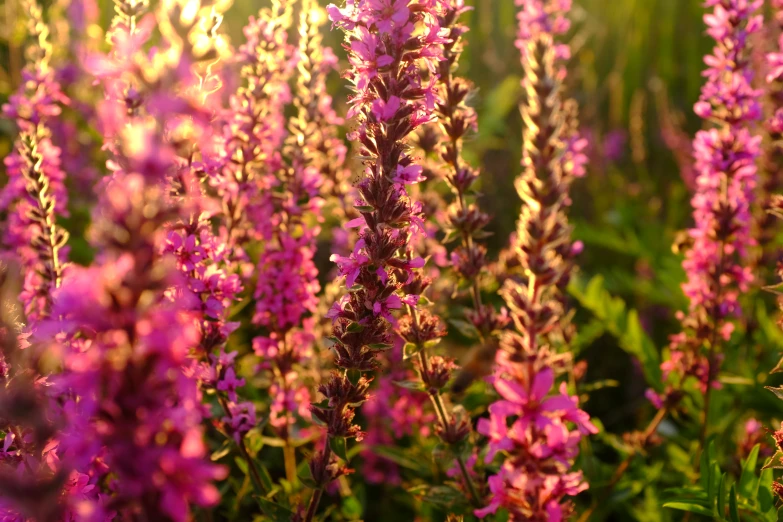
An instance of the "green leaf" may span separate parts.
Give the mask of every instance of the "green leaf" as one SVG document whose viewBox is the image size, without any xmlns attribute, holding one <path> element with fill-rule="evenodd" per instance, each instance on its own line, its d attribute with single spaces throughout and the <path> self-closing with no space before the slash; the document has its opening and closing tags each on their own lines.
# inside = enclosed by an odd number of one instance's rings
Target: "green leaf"
<svg viewBox="0 0 783 522">
<path fill-rule="evenodd" d="M 601 321 L 594 318 L 584 325 L 581 325 L 576 335 L 571 341 L 570 348 L 575 357 L 583 350 L 588 347 L 605 333 L 605 327 Z"/>
<path fill-rule="evenodd" d="M 771 374 L 783 372 L 783 357 L 781 357 L 776 365 L 770 372 Z"/>
<path fill-rule="evenodd" d="M 783 464 L 781 464 L 781 459 L 783 459 L 783 451 L 778 450 L 762 468 L 762 470 L 773 469 L 783 469 Z"/>
<path fill-rule="evenodd" d="M 718 488 L 717 507 L 718 513 L 722 518 L 726 511 L 726 473 L 722 473 L 720 479 Z"/>
<path fill-rule="evenodd" d="M 317 489 L 318 485 L 312 478 L 313 477 L 304 476 L 300 474 L 299 473 L 298 477 L 301 483 L 307 487 L 311 489 Z"/>
<path fill-rule="evenodd" d="M 769 390 L 776 395 L 777 398 L 783 400 L 783 387 L 779 387 L 765 386 L 765 389 Z"/>
<path fill-rule="evenodd" d="M 729 511 L 730 517 L 732 522 L 740 522 L 739 514 L 738 509 L 736 492 L 734 484 L 732 485 L 730 490 L 729 499 Z"/>
<path fill-rule="evenodd" d="M 710 500 L 710 505 L 714 507 L 719 491 L 720 481 L 721 477 L 721 473 L 719 465 L 715 462 L 711 462 L 709 480 L 708 497 Z"/>
<path fill-rule="evenodd" d="M 702 453 L 700 457 L 699 466 L 699 484 L 702 490 L 707 492 L 709 487 L 709 483 L 710 465 L 706 448 Z"/>
<path fill-rule="evenodd" d="M 414 343 L 406 342 L 403 348 L 404 352 L 404 361 L 411 358 L 421 351 L 421 347 Z"/>
<path fill-rule="evenodd" d="M 290 522 L 295 513 L 275 502 L 262 497 L 255 497 L 264 514 L 272 518 L 276 522 Z"/>
<path fill-rule="evenodd" d="M 220 448 L 211 454 L 210 459 L 213 461 L 217 461 L 227 455 L 231 450 L 232 445 L 230 441 L 226 440 Z"/>
<path fill-rule="evenodd" d="M 748 499 L 755 499 L 757 490 L 758 488 L 759 480 L 756 474 L 756 469 L 760 445 L 756 444 L 751 451 L 747 459 L 742 464 L 742 470 L 739 482 L 738 491 L 739 495 Z"/>
<path fill-rule="evenodd" d="M 347 327 L 346 331 L 350 333 L 352 333 L 361 332 L 364 328 L 364 326 L 358 323 L 354 322 L 353 322 Z"/>
<path fill-rule="evenodd" d="M 760 508 L 762 512 L 767 512 L 774 507 L 774 497 L 771 490 L 772 478 L 772 469 L 765 469 L 761 474 L 757 498 L 758 498 Z"/>
<path fill-rule="evenodd" d="M 441 338 L 435 338 L 437 339 L 433 339 L 426 341 L 425 340 L 424 347 L 425 349 L 429 349 L 434 347 L 438 345 L 441 341 Z"/>
<path fill-rule="evenodd" d="M 242 472 L 243 474 L 247 475 L 248 473 L 248 465 L 246 461 L 243 458 L 239 457 L 235 457 L 235 463 L 239 468 Z"/>
<path fill-rule="evenodd" d="M 676 501 L 674 502 L 668 502 L 663 505 L 663 507 L 684 511 L 691 512 L 712 517 L 714 512 L 710 509 L 694 501 Z"/>
<path fill-rule="evenodd" d="M 346 441 L 345 437 L 330 437 L 330 446 L 333 452 L 344 461 L 348 461 L 346 450 Z"/>
<path fill-rule="evenodd" d="M 628 353 L 637 357 L 641 364 L 648 385 L 658 391 L 662 391 L 662 385 L 660 365 L 660 355 L 655 345 L 643 329 L 636 310 L 626 310 L 626 304 L 622 299 L 614 297 L 605 289 L 603 277 L 596 276 L 585 285 L 574 279 L 569 286 L 569 291 L 580 303 L 584 307 L 592 312 L 596 318 L 600 320 L 607 331 L 618 339 L 620 347 Z"/>
<path fill-rule="evenodd" d="M 427 485 L 420 485 L 407 490 L 413 495 L 425 502 L 448 507 L 458 503 L 464 503 L 466 498 L 464 493 L 450 486 L 446 485 L 431 486 Z"/>
<path fill-rule="evenodd" d="M 475 339 L 479 338 L 479 333 L 473 324 L 465 320 L 459 319 L 449 319 L 449 323 L 453 326 L 464 336 L 470 339 Z"/>
<path fill-rule="evenodd" d="M 404 381 L 393 381 L 394 384 L 400 387 L 411 390 L 418 391 L 424 391 L 425 389 L 423 383 L 419 381 L 408 380 Z"/>
<path fill-rule="evenodd" d="M 266 491 L 270 491 L 273 489 L 274 485 L 273 481 L 269 472 L 265 465 L 257 460 L 256 459 L 257 468 L 259 472 L 259 476 L 264 487 Z"/>
</svg>

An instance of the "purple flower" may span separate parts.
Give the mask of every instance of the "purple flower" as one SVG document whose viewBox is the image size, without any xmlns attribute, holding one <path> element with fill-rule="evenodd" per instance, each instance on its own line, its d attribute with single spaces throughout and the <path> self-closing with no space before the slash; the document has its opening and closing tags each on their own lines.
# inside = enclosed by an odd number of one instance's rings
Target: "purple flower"
<svg viewBox="0 0 783 522">
<path fill-rule="evenodd" d="M 523 86 L 528 96 L 521 113 L 527 125 L 522 162 L 523 170 L 515 185 L 524 202 L 517 228 L 515 260 L 525 275 L 523 279 L 507 278 L 500 292 L 511 312 L 516 329 L 502 333 L 494 374 L 491 381 L 501 398 L 489 407 L 490 418 L 480 420 L 478 431 L 490 438 L 487 460 L 491 462 L 501 451 L 505 458 L 499 472 L 489 479 L 491 493 L 489 506 L 474 512 L 480 518 L 503 508 L 509 512 L 509 520 L 563 520 L 571 513 L 572 505 L 564 499 L 588 488 L 580 472 L 570 472 L 582 436 L 597 432 L 588 415 L 577 407 L 577 398 L 569 395 L 563 382 L 556 393 L 552 393 L 557 369 L 562 367 L 562 358 L 551 351 L 551 334 L 569 328 L 561 293 L 570 275 L 572 259 L 579 248 L 572 245 L 566 215 L 569 183 L 584 173 L 584 145 L 576 132 L 575 105 L 561 102 L 558 90 L 550 94 L 547 90 L 565 70 L 559 69 L 556 60 L 568 55 L 568 48 L 554 44 L 553 36 L 567 30 L 564 11 L 571 2 L 554 0 L 548 2 L 526 1 L 520 14 L 519 45 L 525 74 Z M 542 241 L 540 230 L 558 230 Z M 547 180 L 548 190 L 540 190 L 542 180 Z M 550 249 L 559 253 L 551 256 Z"/>
<path fill-rule="evenodd" d="M 708 396 L 717 374 L 721 356 L 714 345 L 730 338 L 733 327 L 729 319 L 740 315 L 739 296 L 748 289 L 753 280 L 751 269 L 747 264 L 748 250 L 756 243 L 751 234 L 751 207 L 754 202 L 757 172 L 756 161 L 760 153 L 761 137 L 751 134 L 751 125 L 760 118 L 759 91 L 752 87 L 752 72 L 749 62 L 749 36 L 761 28 L 761 16 L 754 14 L 763 3 L 756 0 L 710 0 L 704 4 L 715 9 L 703 17 L 710 35 L 717 41 L 713 53 L 704 59 L 708 67 L 703 74 L 707 80 L 694 110 L 700 116 L 715 122 L 717 126 L 697 133 L 693 143 L 693 155 L 697 175 L 692 200 L 694 227 L 688 231 L 693 244 L 686 250 L 683 264 L 688 280 L 681 286 L 690 303 L 688 313 L 682 315 L 683 332 L 671 338 L 672 359 L 662 365 L 668 375 L 677 376 L 680 382 L 689 375 L 697 378 L 703 393 Z M 671 394 L 675 388 L 669 383 L 666 394 Z M 702 352 L 709 348 L 709 358 Z"/>
<path fill-rule="evenodd" d="M 333 258 L 348 279 L 345 285 L 358 288 L 343 296 L 328 313 L 333 320 L 333 347 L 336 365 L 345 370 L 371 371 L 377 367 L 376 350 L 368 350 L 366 346 L 387 346 L 392 335 L 393 311 L 401 308 L 406 294 L 399 291 L 412 277 L 413 265 L 398 256 L 412 258 L 410 235 L 418 233 L 420 206 L 410 200 L 404 185 L 396 178 L 400 165 L 404 168 L 413 163 L 401 145 L 406 135 L 432 117 L 425 100 L 413 93 L 423 92 L 423 81 L 418 72 L 420 65 L 439 55 L 438 45 L 428 36 L 438 26 L 433 7 L 418 3 L 416 10 L 409 8 L 409 0 L 351 0 L 345 8 L 327 7 L 333 24 L 346 32 L 346 48 L 351 68 L 346 74 L 354 90 L 349 117 L 357 116 L 357 129 L 348 136 L 360 144 L 366 175 L 358 184 L 357 208 L 364 223 L 350 256 L 336 254 Z M 368 399 L 368 381 L 365 376 L 355 383 L 336 374 L 318 389 L 328 400 L 330 408 L 312 407 L 313 416 L 326 425 L 327 437 L 363 438 L 360 428 L 353 423 L 355 408 Z M 345 471 L 332 465 L 333 457 L 328 449 L 315 455 L 310 464 L 312 474 L 319 487 L 324 487 Z M 397 134 L 386 132 L 390 128 L 405 129 Z M 319 495 L 314 495 L 312 510 L 317 506 Z M 413 306 L 416 300 L 405 298 Z M 417 23 L 424 31 L 417 32 Z"/>
</svg>

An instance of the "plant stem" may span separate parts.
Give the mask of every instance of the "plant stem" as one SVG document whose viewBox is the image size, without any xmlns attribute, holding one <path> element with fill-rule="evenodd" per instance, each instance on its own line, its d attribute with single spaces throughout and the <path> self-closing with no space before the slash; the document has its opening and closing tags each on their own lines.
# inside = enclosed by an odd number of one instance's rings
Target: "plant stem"
<svg viewBox="0 0 783 522">
<path fill-rule="evenodd" d="M 296 479 L 296 461 L 295 448 L 291 445 L 290 440 L 286 437 L 284 444 L 284 448 L 283 448 L 286 478 L 292 484 Z"/>
<path fill-rule="evenodd" d="M 442 428 L 445 432 L 452 420 L 446 410 L 441 393 L 436 389 L 430 389 L 428 393 L 432 401 Z M 477 508 L 482 507 L 482 503 L 462 457 L 455 452 L 457 461 L 459 465 L 461 474 L 470 494 L 470 501 L 473 506 Z M 429 361 L 426 348 L 420 345 L 418 353 L 423 371 L 427 371 L 429 365 Z M 408 305 L 408 310 L 412 317 L 415 328 L 418 328 L 418 315 L 416 309 Z"/>
<path fill-rule="evenodd" d="M 721 284 L 720 277 L 724 270 L 726 252 L 725 239 L 720 242 L 720 249 L 721 253 L 714 282 L 717 287 L 715 301 L 712 307 L 712 327 L 710 343 L 708 351 L 707 361 L 708 367 L 706 389 L 704 393 L 704 409 L 702 423 L 700 430 L 699 441 L 699 449 L 703 450 L 707 432 L 709 411 L 713 376 L 713 367 L 718 334 L 718 329 L 717 318 L 722 295 L 723 285 Z M 724 177 L 722 185 L 722 194 L 724 198 L 728 198 L 728 178 Z"/>
<path fill-rule="evenodd" d="M 322 485 L 314 490 L 310 500 L 304 522 L 312 522 L 313 520 L 322 496 L 324 486 Z M 327 433 L 325 447 L 321 457 L 327 464 L 331 454 L 330 438 Z"/>
<path fill-rule="evenodd" d="M 323 488 L 317 488 L 314 492 L 310 500 L 307 513 L 305 518 L 305 522 L 312 522 L 323 492 Z"/>
</svg>

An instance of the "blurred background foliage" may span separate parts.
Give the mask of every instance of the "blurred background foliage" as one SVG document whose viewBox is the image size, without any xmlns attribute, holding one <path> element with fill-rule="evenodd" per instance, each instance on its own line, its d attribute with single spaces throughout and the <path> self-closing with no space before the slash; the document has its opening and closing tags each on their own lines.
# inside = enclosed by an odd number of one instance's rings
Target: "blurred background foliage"
<svg viewBox="0 0 783 522">
<path fill-rule="evenodd" d="M 578 498 L 579 512 L 597 503 L 590 520 L 682 521 L 682 512 L 661 507 L 667 497 L 666 489 L 696 482 L 697 424 L 693 418 L 673 418 L 660 427 L 669 442 L 632 461 L 630 469 L 613 489 L 607 487 L 617 466 L 627 455 L 621 434 L 644 427 L 655 412 L 643 394 L 654 382 L 669 336 L 679 330 L 675 312 L 688 306 L 679 287 L 684 277 L 678 253 L 672 247 L 680 232 L 691 225 L 689 191 L 682 177 L 683 165 L 668 145 L 666 135 L 692 136 L 702 123 L 691 111 L 702 84 L 703 57 L 711 48 L 702 20 L 704 9 L 698 0 L 574 0 L 566 92 L 579 102 L 582 131 L 590 139 L 589 175 L 573 184 L 570 216 L 576 237 L 585 243 L 578 276 L 572 286 L 579 334 L 572 347 L 579 360 L 587 362 L 587 372 L 579 391 L 586 410 L 604 426 L 602 433 L 583 445 L 581 463 L 592 489 Z M 512 0 L 467 0 L 475 9 L 464 17 L 470 29 L 459 71 L 479 88 L 472 102 L 479 113 L 479 133 L 466 144 L 466 155 L 483 170 L 480 204 L 494 216 L 489 243 L 491 255 L 497 255 L 514 229 L 520 203 L 512 187 L 521 155 L 520 82 L 521 67 L 514 43 L 517 9 Z M 762 385 L 779 384 L 766 374 L 775 365 L 783 337 L 776 325 L 774 300 L 760 291 L 749 296 L 745 306 L 749 319 L 727 349 L 721 390 L 715 394 L 713 409 L 716 458 L 722 469 L 739 477 L 740 463 L 750 450 L 742 446 L 744 421 L 753 416 L 766 426 L 781 417 L 777 400 Z M 337 518 L 374 521 L 413 520 L 412 495 L 401 488 L 358 485 L 332 513 Z M 0 10 L 0 103 L 17 87 L 22 61 L 25 17 L 16 0 L 2 0 Z M 234 0 L 221 28 L 235 46 L 242 42 L 242 26 L 266 1 Z M 73 257 L 86 263 L 91 256 L 81 236 L 89 216 L 75 208 L 68 224 L 74 238 Z M 390 451 L 387 456 L 413 475 L 429 473 L 417 454 Z M 0 120 L 0 156 L 7 155 L 15 131 L 11 121 Z M 339 112 L 344 114 L 347 91 L 336 74 L 330 81 Z M 54 24 L 65 24 L 61 0 L 50 0 L 46 13 Z M 486 403 L 480 382 L 469 391 L 465 403 Z M 111 0 L 99 0 L 104 31 L 112 15 Z M 435 503 L 419 520 L 442 520 L 445 512 Z M 342 57 L 339 32 L 328 33 L 324 40 Z M 769 285 L 771 271 L 765 272 L 760 283 Z M 101 33 L 95 27 L 86 29 L 92 35 Z M 700 404 L 691 408 L 697 418 Z"/>
</svg>

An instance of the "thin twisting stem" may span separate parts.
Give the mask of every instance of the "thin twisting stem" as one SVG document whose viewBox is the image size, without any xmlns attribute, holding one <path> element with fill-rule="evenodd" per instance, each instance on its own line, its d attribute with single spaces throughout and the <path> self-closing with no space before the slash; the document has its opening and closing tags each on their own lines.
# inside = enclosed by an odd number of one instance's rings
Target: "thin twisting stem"
<svg viewBox="0 0 783 522">
<path fill-rule="evenodd" d="M 454 421 L 453 417 L 447 412 L 440 390 L 436 388 L 432 388 L 427 390 L 435 409 L 443 433 L 447 433 Z M 470 493 L 470 503 L 476 507 L 481 507 L 482 503 L 469 472 L 461 455 L 457 454 L 456 459 L 459 465 L 462 477 Z M 429 357 L 426 347 L 422 345 L 417 345 L 417 349 L 420 362 L 423 372 L 429 371 Z M 412 318 L 415 329 L 419 327 L 418 311 L 414 307 L 408 306 L 408 311 Z"/>
</svg>

